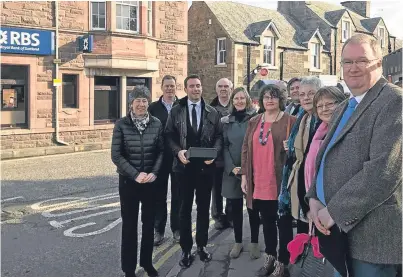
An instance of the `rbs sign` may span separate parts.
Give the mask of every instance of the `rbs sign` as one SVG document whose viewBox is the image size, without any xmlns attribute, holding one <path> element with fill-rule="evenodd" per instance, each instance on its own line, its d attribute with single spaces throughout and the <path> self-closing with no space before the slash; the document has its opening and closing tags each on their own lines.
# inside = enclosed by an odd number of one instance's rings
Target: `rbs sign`
<svg viewBox="0 0 403 277">
<path fill-rule="evenodd" d="M 26 54 L 39 55 L 53 55 L 55 48 L 55 43 L 54 32 L 51 31 L 16 28 L 0 27 L 0 52 L 3 53 Z"/>
</svg>

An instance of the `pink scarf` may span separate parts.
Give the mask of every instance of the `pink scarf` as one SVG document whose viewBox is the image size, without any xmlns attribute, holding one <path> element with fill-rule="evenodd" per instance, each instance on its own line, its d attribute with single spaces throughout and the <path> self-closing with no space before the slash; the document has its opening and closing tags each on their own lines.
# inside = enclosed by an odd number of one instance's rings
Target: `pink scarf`
<svg viewBox="0 0 403 277">
<path fill-rule="evenodd" d="M 305 165 L 305 173 L 304 171 L 305 179 L 305 186 L 307 192 L 312 184 L 313 178 L 315 178 L 315 168 L 316 158 L 319 151 L 321 145 L 328 131 L 328 124 L 323 122 L 322 122 L 318 128 L 312 140 L 308 154 L 306 158 Z"/>
</svg>

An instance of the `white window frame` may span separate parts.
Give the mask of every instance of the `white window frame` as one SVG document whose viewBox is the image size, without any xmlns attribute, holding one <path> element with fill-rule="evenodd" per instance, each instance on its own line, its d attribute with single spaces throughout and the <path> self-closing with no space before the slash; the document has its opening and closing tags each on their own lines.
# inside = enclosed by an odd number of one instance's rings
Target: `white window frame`
<svg viewBox="0 0 403 277">
<path fill-rule="evenodd" d="M 311 50 L 310 48 L 311 54 L 311 68 L 318 69 L 320 69 L 320 43 L 311 43 Z M 316 65 L 315 63 L 316 60 Z"/>
<path fill-rule="evenodd" d="M 226 39 L 225 37 L 223 38 L 217 38 L 216 51 L 216 64 L 219 65 L 225 65 L 226 63 Z M 223 53 L 224 53 L 224 57 L 222 62 L 220 62 L 220 54 Z M 220 41 L 224 42 L 223 43 L 223 49 L 220 49 Z"/>
<path fill-rule="evenodd" d="M 116 21 L 116 30 L 120 32 L 139 33 L 139 23 L 140 19 L 139 15 L 140 9 L 140 1 L 115 1 L 116 9 L 115 19 Z M 126 8 L 135 7 L 136 7 L 136 30 L 119 29 L 117 26 L 118 24 L 117 25 L 118 20 L 121 20 L 122 20 L 123 16 L 118 16 L 117 15 L 118 8 L 120 8 L 119 5 L 124 6 L 126 6 Z M 130 22 L 131 18 L 129 16 L 129 29 L 130 27 Z M 125 2 L 131 2 L 130 4 Z"/>
<path fill-rule="evenodd" d="M 273 66 L 275 65 L 275 38 L 273 37 L 264 37 L 263 40 L 263 63 L 266 64 Z M 271 61 L 270 63 L 269 58 L 270 56 Z M 269 49 L 269 46 L 271 46 L 271 49 Z M 269 43 L 270 41 L 270 45 Z"/>
<path fill-rule="evenodd" d="M 106 30 L 107 22 L 107 2 L 104 0 L 98 0 L 94 1 L 90 1 L 90 15 L 89 13 L 90 19 L 90 30 Z M 97 28 L 93 27 L 93 11 L 92 4 L 95 3 L 104 3 L 105 5 L 105 27 L 103 28 Z M 98 13 L 98 17 L 99 19 L 99 15 Z"/>
<path fill-rule="evenodd" d="M 342 23 L 342 42 L 344 42 L 351 37 L 351 22 L 346 20 L 343 20 Z M 345 28 L 345 24 L 347 24 L 347 28 Z M 347 36 L 346 34 L 347 32 Z"/>
<path fill-rule="evenodd" d="M 147 1 L 147 31 L 148 35 L 152 35 L 153 21 L 153 14 L 152 1 Z"/>
<path fill-rule="evenodd" d="M 378 27 L 378 36 L 380 40 L 381 48 L 385 48 L 386 41 L 385 36 L 386 38 L 386 31 L 384 27 Z M 381 30 L 383 30 L 383 37 L 381 34 Z"/>
</svg>

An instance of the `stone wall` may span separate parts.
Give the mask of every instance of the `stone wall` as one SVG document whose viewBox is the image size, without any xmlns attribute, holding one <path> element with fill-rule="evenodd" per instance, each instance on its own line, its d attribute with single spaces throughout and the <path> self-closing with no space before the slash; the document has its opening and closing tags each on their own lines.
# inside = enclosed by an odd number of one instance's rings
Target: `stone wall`
<svg viewBox="0 0 403 277">
<path fill-rule="evenodd" d="M 6 150 L 21 149 L 41 147 L 58 146 L 55 142 L 55 134 L 47 132 L 45 133 L 17 134 L 7 135 L 1 136 L 1 150 Z M 87 130 L 65 131 L 60 132 L 60 139 L 70 145 L 78 145 L 92 143 L 104 143 L 102 142 L 110 143 L 112 139 L 112 135 L 113 127 L 105 127 L 101 129 L 91 130 Z"/>
<path fill-rule="evenodd" d="M 202 78 L 203 93 L 203 97 L 209 101 L 216 97 L 215 86 L 218 80 L 225 77 L 231 80 L 234 78 L 234 66 L 233 61 L 234 45 L 215 17 L 204 2 L 193 1 L 188 13 L 190 19 L 188 24 L 190 45 L 188 49 L 188 74 L 197 74 Z M 217 38 L 221 38 L 226 36 L 226 65 L 216 65 L 216 50 Z M 209 20 L 211 20 L 211 24 L 209 24 Z"/>
</svg>

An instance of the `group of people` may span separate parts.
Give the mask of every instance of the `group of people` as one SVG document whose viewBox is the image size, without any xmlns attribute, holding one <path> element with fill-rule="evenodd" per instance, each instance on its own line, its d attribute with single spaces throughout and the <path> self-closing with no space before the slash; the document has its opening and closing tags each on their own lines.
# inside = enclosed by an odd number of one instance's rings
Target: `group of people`
<svg viewBox="0 0 403 277">
<path fill-rule="evenodd" d="M 201 79 L 196 75 L 190 75 L 183 81 L 187 97 L 176 99 L 176 78 L 168 75 L 163 78 L 161 86 L 163 94 L 158 101 L 149 104 L 151 96 L 147 87 L 136 87 L 129 97 L 130 110 L 127 116 L 117 121 L 113 133 L 111 154 L 119 175 L 119 187 L 122 221 L 122 269 L 128 277 L 134 276 L 137 265 L 137 230 L 139 207 L 141 202 L 142 235 L 140 253 L 140 264 L 149 276 L 159 276 L 152 263 L 153 246 L 163 244 L 167 217 L 167 196 L 169 175 L 171 186 L 171 206 L 170 221 L 174 240 L 180 243 L 182 254 L 179 264 L 184 268 L 190 267 L 194 259 L 192 232 L 192 209 L 195 194 L 197 208 L 196 231 L 197 254 L 204 263 L 213 258 L 207 249 L 211 197 L 211 215 L 218 230 L 233 226 L 235 241 L 229 256 L 235 260 L 243 250 L 243 208 L 246 203 L 251 234 L 249 252 L 252 259 L 261 257 L 258 243 L 260 223 L 262 224 L 265 245 L 264 262 L 255 275 L 277 277 L 288 276 L 287 267 L 291 258 L 287 246 L 293 239 L 293 221 L 296 221 L 297 233 L 310 233 L 310 226 L 314 225 L 317 232 L 327 236 L 335 227 L 347 234 L 351 277 L 396 277 L 402 254 L 402 115 L 402 89 L 389 83 L 382 75 L 382 51 L 376 39 L 360 33 L 346 41 L 341 54 L 344 79 L 352 94 L 348 96 L 335 87 L 324 87 L 317 77 L 292 78 L 285 89 L 276 85 L 266 85 L 259 92 L 260 112 L 256 110 L 246 88 L 234 88 L 231 81 L 225 77 L 216 83 L 217 98 L 209 105 L 203 100 Z M 191 147 L 216 148 L 218 155 L 214 160 L 187 159 L 186 151 Z M 292 101 L 287 105 L 288 94 Z"/>
</svg>

